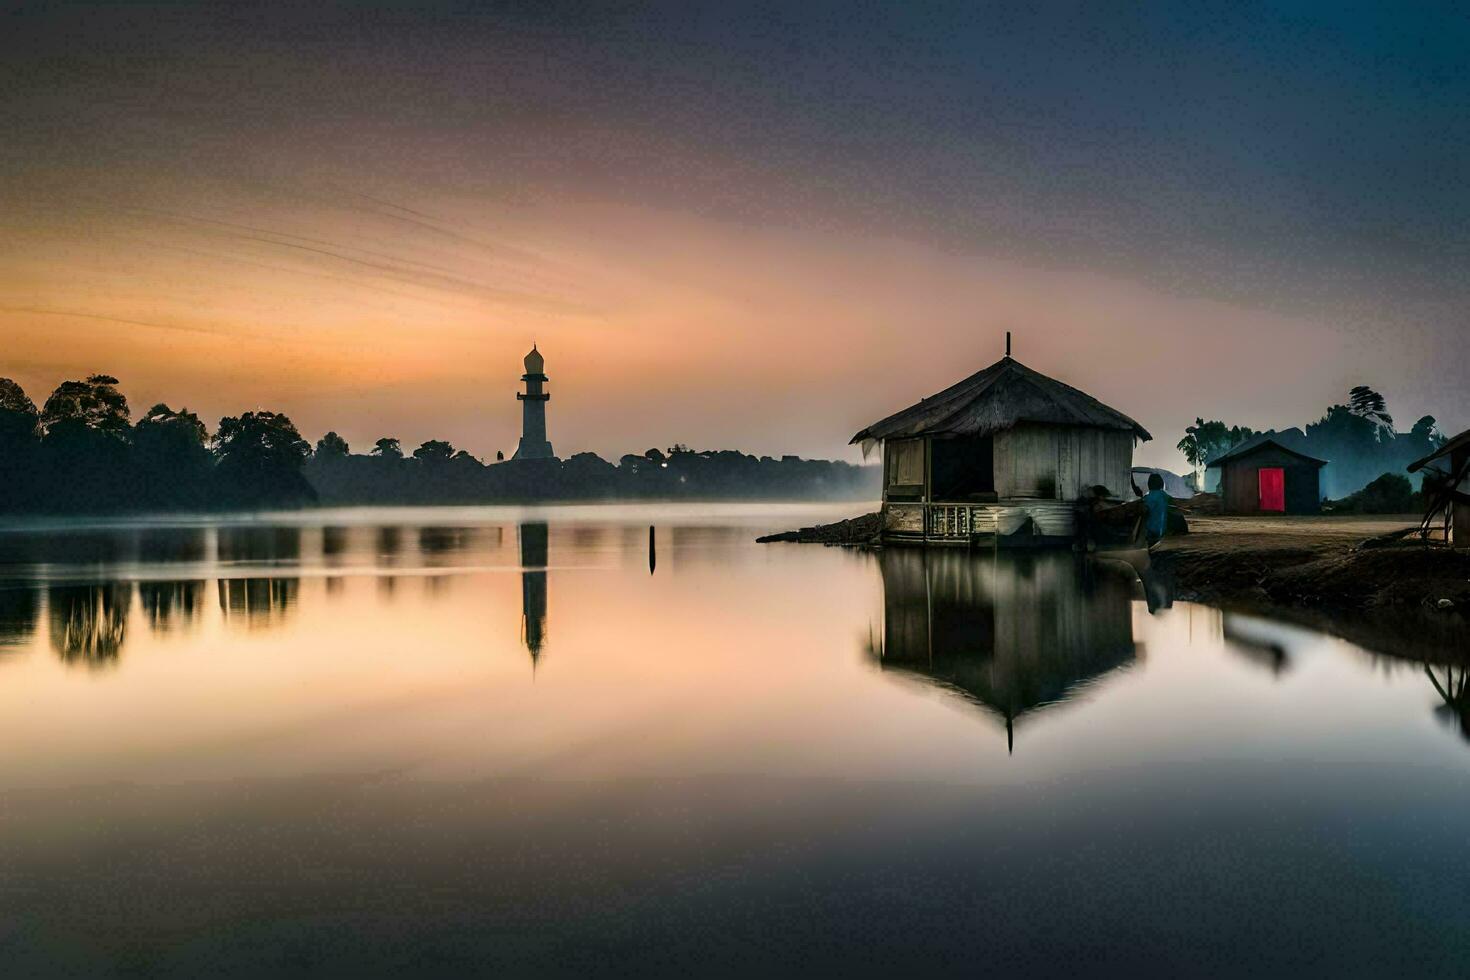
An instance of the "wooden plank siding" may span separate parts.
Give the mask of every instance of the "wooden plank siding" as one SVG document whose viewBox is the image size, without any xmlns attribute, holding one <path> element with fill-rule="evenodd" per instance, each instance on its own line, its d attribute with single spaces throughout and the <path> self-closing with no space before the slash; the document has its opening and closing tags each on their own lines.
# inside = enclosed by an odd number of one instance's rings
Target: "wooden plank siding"
<svg viewBox="0 0 1470 980">
<path fill-rule="evenodd" d="M 1041 498 L 1072 501 L 1082 496 L 1092 486 L 1101 484 L 1118 496 L 1128 496 L 1134 438 L 1132 433 L 1112 430 L 1027 424 L 995 435 L 995 482 L 997 495 L 1003 499 Z"/>
</svg>

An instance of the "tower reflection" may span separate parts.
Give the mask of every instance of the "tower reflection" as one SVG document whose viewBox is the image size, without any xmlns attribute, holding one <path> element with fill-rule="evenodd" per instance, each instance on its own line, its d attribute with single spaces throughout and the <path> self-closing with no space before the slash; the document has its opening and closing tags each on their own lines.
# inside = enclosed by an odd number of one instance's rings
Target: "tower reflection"
<svg viewBox="0 0 1470 980">
<path fill-rule="evenodd" d="M 548 525 L 544 522 L 527 522 L 519 525 L 518 530 L 522 586 L 522 639 L 532 658 L 533 666 L 537 663 L 546 638 L 547 628 L 547 585 Z"/>
<path fill-rule="evenodd" d="M 884 622 L 881 645 L 873 651 L 882 670 L 900 671 L 954 693 L 996 717 L 1006 727 L 1008 747 L 1013 749 L 1016 724 L 1025 715 L 1074 698 L 1080 688 L 1136 659 L 1131 607 L 1133 581 L 1123 571 L 1061 555 L 998 557 L 918 549 L 889 549 L 878 556 L 884 592 Z"/>
</svg>

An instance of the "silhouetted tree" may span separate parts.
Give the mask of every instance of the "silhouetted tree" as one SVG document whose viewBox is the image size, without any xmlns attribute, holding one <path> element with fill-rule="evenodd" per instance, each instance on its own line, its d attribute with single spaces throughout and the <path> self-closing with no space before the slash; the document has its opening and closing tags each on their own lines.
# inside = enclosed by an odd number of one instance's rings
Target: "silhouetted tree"
<svg viewBox="0 0 1470 980">
<path fill-rule="evenodd" d="M 215 439 L 216 451 L 219 457 L 216 486 L 220 499 L 231 503 L 255 506 L 294 506 L 315 500 L 316 493 L 301 473 L 311 448 L 286 415 L 267 411 L 258 411 L 221 419 Z"/>
<path fill-rule="evenodd" d="M 207 433 L 204 425 L 197 415 L 185 409 L 176 412 L 162 402 L 152 407 L 133 429 L 133 463 L 139 495 L 138 506 L 151 508 L 204 507 L 209 505 L 210 482 L 214 460 L 206 446 Z"/>
<path fill-rule="evenodd" d="M 33 505 L 40 475 L 37 471 L 39 463 L 39 414 L 34 404 L 17 382 L 7 378 L 0 378 L 0 512 L 27 510 Z"/>
<path fill-rule="evenodd" d="M 75 422 L 91 429 L 114 434 L 124 434 L 128 431 L 130 414 L 126 398 L 117 389 L 118 379 L 108 375 L 94 374 L 81 381 L 65 381 L 54 390 L 42 409 L 40 420 L 43 429 L 49 434 L 58 425 Z"/>
<path fill-rule="evenodd" d="M 371 455 L 381 458 L 397 460 L 403 458 L 400 442 L 397 438 L 385 437 L 377 440 Z"/>
<path fill-rule="evenodd" d="M 1369 387 L 1360 385 L 1351 388 L 1349 407 L 1352 414 L 1365 419 L 1376 426 L 1376 437 L 1381 441 L 1394 438 L 1393 418 L 1387 411 L 1384 396 Z"/>
<path fill-rule="evenodd" d="M 429 440 L 421 444 L 412 454 L 415 459 L 425 462 L 441 462 L 449 460 L 454 454 L 455 450 L 449 442 L 438 440 Z"/>
<path fill-rule="evenodd" d="M 346 440 L 334 431 L 329 431 L 317 442 L 315 452 L 317 457 L 323 459 L 337 459 L 344 458 L 349 455 L 350 447 Z"/>
<path fill-rule="evenodd" d="M 65 381 L 52 392 L 39 415 L 43 434 L 40 480 L 46 488 L 45 507 L 63 512 L 117 510 L 138 507 L 139 497 L 131 467 L 129 409 L 126 399 L 117 389 L 117 378 L 96 373 L 81 381 Z"/>
</svg>

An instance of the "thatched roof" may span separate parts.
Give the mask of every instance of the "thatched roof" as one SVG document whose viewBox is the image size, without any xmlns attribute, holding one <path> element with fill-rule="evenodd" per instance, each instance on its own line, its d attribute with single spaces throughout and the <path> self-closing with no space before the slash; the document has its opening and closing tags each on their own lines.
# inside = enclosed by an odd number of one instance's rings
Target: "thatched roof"
<svg viewBox="0 0 1470 980">
<path fill-rule="evenodd" d="M 863 429 L 852 438 L 852 443 L 927 435 L 944 437 L 985 435 L 1010 428 L 1024 422 L 1093 427 L 1129 431 L 1142 440 L 1150 440 L 1150 434 L 1134 420 L 1077 389 L 1032 370 L 1008 356 L 981 371 L 940 392 Z"/>
</svg>

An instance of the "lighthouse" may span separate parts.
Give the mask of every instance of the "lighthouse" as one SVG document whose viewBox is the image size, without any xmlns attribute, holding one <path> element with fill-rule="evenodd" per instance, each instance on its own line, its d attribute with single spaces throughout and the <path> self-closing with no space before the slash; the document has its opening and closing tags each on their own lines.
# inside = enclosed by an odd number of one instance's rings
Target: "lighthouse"
<svg viewBox="0 0 1470 980">
<path fill-rule="evenodd" d="M 544 359 L 533 343 L 533 348 L 524 359 L 525 374 L 521 377 L 527 390 L 516 395 L 523 407 L 523 433 L 513 459 L 545 459 L 554 458 L 552 447 L 546 436 L 545 405 L 550 396 L 543 391 L 543 385 L 548 379 L 544 372 Z"/>
</svg>

